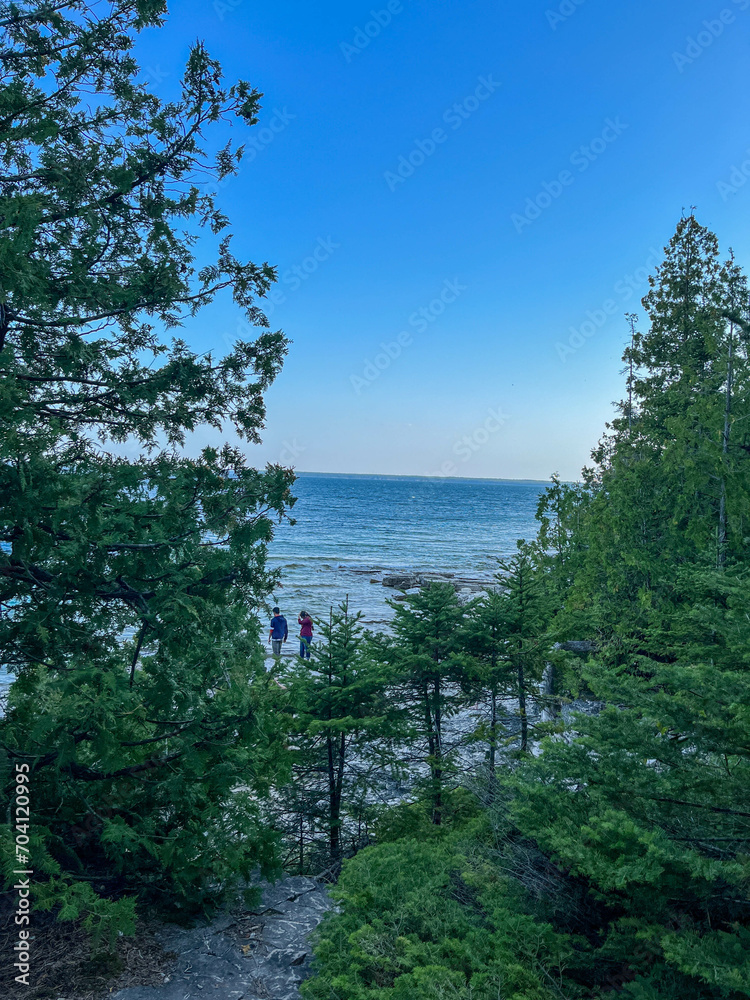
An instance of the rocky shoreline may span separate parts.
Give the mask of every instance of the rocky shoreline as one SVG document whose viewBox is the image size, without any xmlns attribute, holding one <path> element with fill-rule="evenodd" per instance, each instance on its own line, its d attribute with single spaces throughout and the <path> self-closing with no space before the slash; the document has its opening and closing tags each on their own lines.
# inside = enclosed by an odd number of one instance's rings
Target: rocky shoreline
<svg viewBox="0 0 750 1000">
<path fill-rule="evenodd" d="M 405 602 L 410 594 L 416 594 L 423 588 L 434 582 L 447 583 L 455 588 L 460 601 L 465 602 L 480 593 L 497 586 L 497 580 L 495 576 L 479 577 L 463 576 L 448 572 L 406 569 L 397 571 L 377 566 L 348 568 L 352 574 L 367 578 L 372 585 L 381 586 L 385 589 L 399 591 L 394 595 L 383 595 L 389 599 L 401 602 Z M 290 632 L 288 641 L 282 646 L 281 660 L 290 660 L 298 655 L 298 647 L 296 622 L 288 616 Z M 372 631 L 387 631 L 391 622 L 390 618 L 374 618 L 369 616 L 363 619 L 364 626 Z M 273 662 L 269 644 L 266 642 L 266 665 L 269 669 Z M 359 609 L 353 606 L 354 612 Z"/>
<path fill-rule="evenodd" d="M 493 586 L 495 582 L 492 577 L 467 577 L 448 572 L 413 570 L 395 571 L 365 568 L 351 570 L 355 573 L 369 576 L 371 584 L 379 584 L 386 588 L 399 590 L 405 592 L 418 590 L 435 582 L 447 583 L 453 586 L 459 594 L 474 594 Z"/>
</svg>

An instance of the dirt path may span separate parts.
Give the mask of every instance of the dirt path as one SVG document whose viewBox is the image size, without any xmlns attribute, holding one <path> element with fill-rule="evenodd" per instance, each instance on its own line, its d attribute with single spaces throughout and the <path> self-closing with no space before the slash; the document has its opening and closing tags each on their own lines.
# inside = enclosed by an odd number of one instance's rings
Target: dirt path
<svg viewBox="0 0 750 1000">
<path fill-rule="evenodd" d="M 265 885 L 261 904 L 255 908 L 220 918 L 205 926 L 188 930 L 169 927 L 159 934 L 164 950 L 177 953 L 177 962 L 167 981 L 158 986 L 128 988 L 113 994 L 111 1000 L 261 1000 L 299 1000 L 298 984 L 308 975 L 311 958 L 309 937 L 332 905 L 323 886 L 308 878 L 290 877 L 274 885 Z"/>
</svg>

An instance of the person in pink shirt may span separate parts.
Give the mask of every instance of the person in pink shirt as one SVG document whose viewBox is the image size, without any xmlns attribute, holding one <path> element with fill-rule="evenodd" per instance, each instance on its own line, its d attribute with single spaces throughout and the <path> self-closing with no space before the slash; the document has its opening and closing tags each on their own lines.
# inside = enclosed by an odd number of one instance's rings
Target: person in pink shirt
<svg viewBox="0 0 750 1000">
<path fill-rule="evenodd" d="M 313 632 L 313 623 L 311 617 L 303 609 L 298 618 L 298 623 L 300 626 L 300 657 L 304 659 L 310 659 L 310 647 L 312 642 Z"/>
</svg>

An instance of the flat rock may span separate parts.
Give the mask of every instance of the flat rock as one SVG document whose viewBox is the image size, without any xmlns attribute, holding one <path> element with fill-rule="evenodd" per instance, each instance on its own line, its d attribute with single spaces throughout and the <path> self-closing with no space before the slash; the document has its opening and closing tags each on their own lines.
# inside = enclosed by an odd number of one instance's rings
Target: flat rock
<svg viewBox="0 0 750 1000">
<path fill-rule="evenodd" d="M 397 589 L 409 589 L 413 587 L 419 586 L 420 578 L 418 574 L 387 574 L 383 576 L 382 585 L 385 587 Z"/>
<path fill-rule="evenodd" d="M 383 586 L 394 589 L 409 590 L 423 587 L 432 583 L 448 583 L 458 590 L 480 591 L 496 584 L 492 580 L 469 577 L 458 577 L 454 574 L 447 572 L 426 571 L 414 572 L 404 571 L 384 574 L 381 581 Z"/>
</svg>

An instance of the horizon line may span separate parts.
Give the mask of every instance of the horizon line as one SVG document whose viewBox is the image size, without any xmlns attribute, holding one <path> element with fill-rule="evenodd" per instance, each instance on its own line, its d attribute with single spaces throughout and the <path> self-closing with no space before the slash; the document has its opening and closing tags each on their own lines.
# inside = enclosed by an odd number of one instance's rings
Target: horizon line
<svg viewBox="0 0 750 1000">
<path fill-rule="evenodd" d="M 401 479 L 418 479 L 428 481 L 488 482 L 521 483 L 547 485 L 552 482 L 551 478 L 546 480 L 525 478 L 516 479 L 507 477 L 488 477 L 430 476 L 410 474 L 365 473 L 343 472 L 326 472 L 310 470 L 300 470 L 294 469 L 295 474 L 326 477 L 345 477 Z"/>
</svg>

